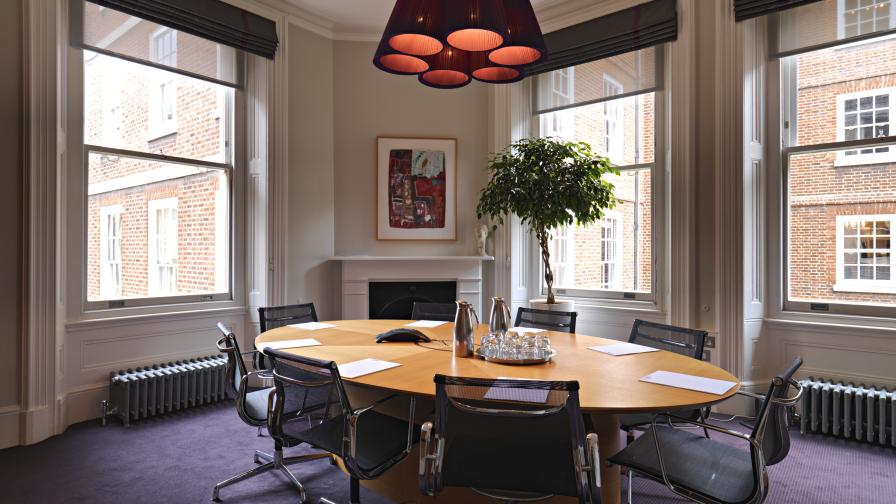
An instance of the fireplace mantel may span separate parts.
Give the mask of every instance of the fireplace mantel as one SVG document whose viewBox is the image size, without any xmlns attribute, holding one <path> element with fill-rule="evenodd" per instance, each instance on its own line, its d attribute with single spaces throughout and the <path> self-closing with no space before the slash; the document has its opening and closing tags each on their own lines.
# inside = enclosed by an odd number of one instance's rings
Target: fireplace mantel
<svg viewBox="0 0 896 504">
<path fill-rule="evenodd" d="M 342 319 L 367 319 L 369 315 L 369 282 L 410 281 L 455 281 L 457 288 L 457 298 L 471 302 L 480 312 L 482 305 L 483 275 L 483 262 L 495 261 L 493 256 L 332 256 L 331 260 L 341 262 L 342 280 L 341 284 L 342 312 Z"/>
</svg>

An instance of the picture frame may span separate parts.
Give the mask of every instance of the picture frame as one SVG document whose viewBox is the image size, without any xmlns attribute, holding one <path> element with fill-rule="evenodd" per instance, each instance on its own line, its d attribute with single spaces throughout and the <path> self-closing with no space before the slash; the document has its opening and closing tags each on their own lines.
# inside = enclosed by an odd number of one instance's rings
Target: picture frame
<svg viewBox="0 0 896 504">
<path fill-rule="evenodd" d="M 457 139 L 449 138 L 377 137 L 377 170 L 376 204 L 377 240 L 431 240 L 452 241 L 457 239 Z"/>
</svg>

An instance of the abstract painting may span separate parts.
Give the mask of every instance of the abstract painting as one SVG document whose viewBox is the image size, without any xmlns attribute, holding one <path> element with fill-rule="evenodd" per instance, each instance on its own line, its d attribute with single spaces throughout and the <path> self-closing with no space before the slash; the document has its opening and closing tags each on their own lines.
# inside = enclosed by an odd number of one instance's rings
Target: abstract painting
<svg viewBox="0 0 896 504">
<path fill-rule="evenodd" d="M 447 139 L 378 138 L 378 240 L 455 240 L 455 197 L 456 177 L 455 160 L 456 140 Z"/>
</svg>

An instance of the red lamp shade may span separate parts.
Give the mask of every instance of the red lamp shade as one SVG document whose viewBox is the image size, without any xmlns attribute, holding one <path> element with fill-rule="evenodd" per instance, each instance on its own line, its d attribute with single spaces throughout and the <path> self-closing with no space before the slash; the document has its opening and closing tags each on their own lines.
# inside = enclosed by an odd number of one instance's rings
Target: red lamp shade
<svg viewBox="0 0 896 504">
<path fill-rule="evenodd" d="M 444 0 L 397 0 L 385 30 L 381 41 L 396 51 L 415 56 L 429 56 L 437 53 L 443 49 L 444 45 L 440 39 L 443 33 L 444 11 L 445 4 Z"/>
<path fill-rule="evenodd" d="M 421 73 L 429 69 L 429 63 L 420 57 L 399 53 L 393 50 L 386 43 L 381 42 L 374 56 L 373 62 L 376 67 L 384 71 L 395 74 L 404 75 L 412 75 Z"/>
<path fill-rule="evenodd" d="M 450 0 L 447 20 L 446 39 L 447 43 L 456 48 L 467 51 L 487 51 L 503 45 L 507 27 L 502 0 Z"/>
<path fill-rule="evenodd" d="M 471 61 L 472 77 L 477 80 L 488 83 L 509 83 L 521 80 L 526 76 L 519 69 L 507 66 L 497 65 L 490 60 L 487 52 L 478 52 L 476 53 L 470 53 L 471 57 Z"/>
<path fill-rule="evenodd" d="M 418 78 L 421 83 L 431 87 L 443 89 L 450 89 L 462 87 L 468 84 L 471 80 L 470 73 L 470 53 L 449 46 L 437 54 L 428 58 L 429 70 L 420 74 Z"/>
<path fill-rule="evenodd" d="M 543 36 L 533 9 L 529 0 L 503 0 L 507 29 L 504 46 L 496 49 L 489 54 L 491 61 L 501 65 L 514 66 L 531 64 L 543 58 L 547 52 Z"/>
</svg>

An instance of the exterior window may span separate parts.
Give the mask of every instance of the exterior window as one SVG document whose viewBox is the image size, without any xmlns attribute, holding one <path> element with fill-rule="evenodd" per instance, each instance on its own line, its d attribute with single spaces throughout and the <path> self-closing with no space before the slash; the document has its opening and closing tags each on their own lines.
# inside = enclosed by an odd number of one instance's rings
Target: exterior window
<svg viewBox="0 0 896 504">
<path fill-rule="evenodd" d="M 869 292 L 896 292 L 896 285 L 891 274 L 891 258 L 893 250 L 891 236 L 896 220 L 896 215 L 874 215 L 870 216 L 837 216 L 837 270 L 838 275 L 835 290 L 842 291 Z"/>
<path fill-rule="evenodd" d="M 622 117 L 623 109 L 617 100 L 604 101 L 604 115 L 605 151 L 611 162 L 616 163 L 622 154 L 622 146 L 623 140 L 622 129 L 623 119 Z M 621 84 L 607 74 L 604 74 L 603 79 L 604 92 L 602 96 L 607 97 L 615 96 L 623 93 L 623 88 Z"/>
<path fill-rule="evenodd" d="M 575 254 L 573 249 L 575 242 L 574 234 L 575 230 L 575 226 L 563 226 L 553 232 L 549 244 L 549 250 L 553 260 L 552 265 L 555 281 L 558 285 L 572 285 L 574 281 L 574 264 L 570 262 L 574 260 Z"/>
<path fill-rule="evenodd" d="M 623 293 L 635 293 L 638 299 L 649 300 L 653 294 L 653 184 L 655 103 L 653 91 L 579 106 L 556 112 L 540 114 L 541 136 L 550 136 L 554 116 L 563 113 L 570 129 L 566 139 L 589 142 L 596 153 L 608 157 L 620 171 L 620 175 L 610 175 L 606 178 L 615 185 L 614 193 L 621 202 L 600 221 L 587 226 L 577 225 L 551 232 L 551 265 L 555 275 L 555 286 L 559 295 L 582 297 L 623 297 Z M 613 97 L 622 90 L 610 83 L 606 91 Z M 602 73 L 593 76 L 597 85 L 601 85 Z"/>
<path fill-rule="evenodd" d="M 896 96 L 895 88 L 885 88 L 865 92 L 845 94 L 837 96 L 837 110 L 838 140 L 843 141 L 863 140 L 890 136 L 890 118 L 891 104 Z M 888 146 L 843 151 L 837 158 L 837 166 L 846 166 L 864 164 L 884 163 L 896 160 L 896 153 Z"/>
<path fill-rule="evenodd" d="M 177 131 L 176 111 L 177 93 L 176 82 L 172 73 L 161 70 L 157 70 L 154 75 L 149 105 L 150 123 L 152 130 L 150 138 L 169 135 Z M 170 67 L 177 67 L 177 40 L 175 31 L 168 28 L 163 28 L 154 32 L 151 38 L 151 58 L 153 62 Z"/>
<path fill-rule="evenodd" d="M 822 49 L 806 48 L 804 52 L 782 58 L 781 65 L 783 98 L 781 112 L 784 151 L 782 173 L 785 192 L 782 220 L 785 239 L 783 273 L 784 310 L 825 312 L 839 314 L 892 316 L 892 309 L 896 304 L 896 290 L 891 279 L 891 238 L 896 210 L 896 139 L 889 124 L 896 92 L 890 77 L 896 73 L 896 60 L 880 55 L 896 53 L 896 38 L 881 36 L 858 45 L 848 43 Z M 871 23 L 870 18 L 861 17 L 860 24 Z M 875 9 L 888 11 L 877 2 Z M 817 24 L 822 20 L 800 19 Z"/>
<path fill-rule="evenodd" d="M 600 289 L 617 290 L 621 287 L 621 241 L 620 232 L 621 228 L 619 216 L 608 216 L 603 218 L 600 223 L 601 235 L 600 275 L 599 286 Z"/>
<path fill-rule="evenodd" d="M 121 281 L 121 206 L 112 206 L 101 208 L 100 213 L 100 287 L 101 294 L 104 298 L 115 299 L 121 297 L 122 290 Z"/>
<path fill-rule="evenodd" d="M 574 101 L 574 68 L 567 68 L 550 72 L 550 101 L 554 107 L 565 107 Z M 543 114 L 540 119 L 542 136 L 549 137 L 571 138 L 573 134 L 573 116 L 568 110 L 560 110 L 550 114 Z"/>
<path fill-rule="evenodd" d="M 896 16 L 894 16 L 894 3 L 890 0 L 838 0 L 838 9 L 839 13 L 838 24 L 839 38 L 845 38 L 868 34 L 896 27 Z"/>
<path fill-rule="evenodd" d="M 149 229 L 148 235 L 149 243 L 148 259 L 149 269 L 149 293 L 154 296 L 163 295 L 170 295 L 177 292 L 178 255 L 178 228 L 177 197 L 159 200 L 153 200 L 148 203 L 149 213 L 148 217 Z"/>
</svg>

